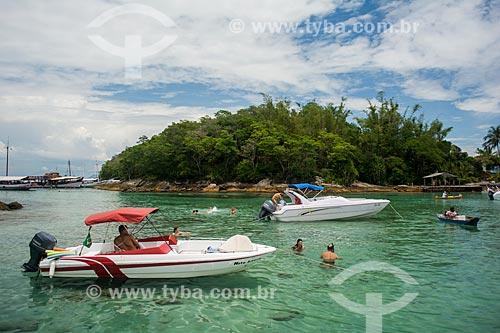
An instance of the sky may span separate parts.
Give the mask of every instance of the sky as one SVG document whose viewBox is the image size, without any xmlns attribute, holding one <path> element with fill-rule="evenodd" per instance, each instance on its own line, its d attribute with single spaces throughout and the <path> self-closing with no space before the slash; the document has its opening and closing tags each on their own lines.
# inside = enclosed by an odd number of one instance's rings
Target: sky
<svg viewBox="0 0 500 333">
<path fill-rule="evenodd" d="M 312 101 L 338 104 L 344 96 L 355 117 L 362 117 L 369 100 L 374 101 L 379 91 L 396 100 L 403 110 L 420 103 L 425 121 L 439 120 L 452 129 L 447 139 L 472 156 L 481 147 L 489 126 L 500 126 L 500 1 L 459 0 L 451 1 L 325 1 L 321 0 L 225 1 L 75 1 L 0 1 L 0 176 L 5 174 L 7 147 L 9 142 L 9 175 L 40 175 L 51 170 L 66 174 L 69 159 L 73 174 L 91 177 L 103 163 L 129 146 L 134 146 L 141 135 L 151 136 L 159 133 L 173 122 L 211 116 L 221 109 L 233 112 L 262 102 L 261 93 L 301 103 Z"/>
</svg>

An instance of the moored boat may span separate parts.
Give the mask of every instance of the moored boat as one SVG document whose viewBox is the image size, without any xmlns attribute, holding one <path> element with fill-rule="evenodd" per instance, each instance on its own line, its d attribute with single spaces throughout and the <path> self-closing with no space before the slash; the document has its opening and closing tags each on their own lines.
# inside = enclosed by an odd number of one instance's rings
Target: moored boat
<svg viewBox="0 0 500 333">
<path fill-rule="evenodd" d="M 226 240 L 222 239 L 179 240 L 170 235 L 162 235 L 139 239 L 140 249 L 123 251 L 119 251 L 113 241 L 93 243 L 60 249 L 54 250 L 57 241 L 52 235 L 41 232 L 35 235 L 30 245 L 31 258 L 29 262 L 24 265 L 26 271 L 35 271 L 40 270 L 42 276 L 72 278 L 186 278 L 224 274 L 241 271 L 257 260 L 276 251 L 275 247 L 252 243 L 247 236 L 235 235 Z M 85 219 L 85 224 L 90 227 L 97 224 L 116 222 L 137 224 L 144 221 L 151 222 L 150 215 L 158 211 L 158 208 L 121 208 L 112 211 L 91 215 Z"/>
<path fill-rule="evenodd" d="M 31 185 L 31 184 L 28 180 L 28 176 L 1 176 L 0 179 L 0 190 L 30 190 L 32 186 Z"/>
<path fill-rule="evenodd" d="M 57 177 L 49 179 L 47 183 L 48 187 L 63 188 L 78 188 L 82 187 L 83 177 L 68 176 L 63 176 L 61 177 Z"/>
<path fill-rule="evenodd" d="M 480 218 L 476 217 L 462 215 L 458 215 L 454 218 L 450 218 L 446 216 L 443 214 L 437 214 L 437 218 L 442 222 L 456 224 L 466 226 L 476 227 L 478 223 Z"/>
<path fill-rule="evenodd" d="M 289 222 L 296 221 L 300 222 L 307 221 L 317 221 L 347 219 L 366 217 L 374 215 L 384 209 L 391 201 L 384 199 L 348 198 L 340 196 L 318 196 L 324 189 L 324 187 L 306 183 L 301 184 L 289 184 L 287 189 L 283 192 L 291 199 L 291 203 L 286 203 L 276 208 L 273 202 L 269 200 L 264 203 L 259 214 L 259 219 L 263 219 L 268 217 L 273 220 L 284 222 Z M 317 193 L 312 197 L 307 196 L 311 193 Z"/>
<path fill-rule="evenodd" d="M 440 199 L 444 200 L 449 199 L 461 199 L 463 198 L 462 194 L 458 194 L 460 195 L 452 196 L 454 195 L 449 195 L 445 197 L 441 196 L 435 196 L 435 198 L 436 200 Z"/>
</svg>

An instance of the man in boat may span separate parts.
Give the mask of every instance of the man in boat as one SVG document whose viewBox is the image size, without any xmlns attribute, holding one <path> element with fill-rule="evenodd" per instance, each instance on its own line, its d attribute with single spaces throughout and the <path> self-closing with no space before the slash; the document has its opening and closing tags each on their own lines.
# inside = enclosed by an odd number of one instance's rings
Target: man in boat
<svg viewBox="0 0 500 333">
<path fill-rule="evenodd" d="M 442 198 L 444 199 L 448 198 L 448 192 L 445 190 L 442 194 Z"/>
<path fill-rule="evenodd" d="M 121 234 L 114 239 L 114 243 L 117 247 L 123 251 L 130 250 L 140 249 L 140 246 L 137 240 L 130 234 L 129 233 L 127 228 L 124 224 L 119 226 L 119 233 Z"/>
<path fill-rule="evenodd" d="M 283 196 L 280 192 L 276 193 L 272 196 L 272 202 L 274 203 L 276 211 L 277 210 L 279 210 L 279 201 L 277 200 L 284 200 Z"/>
<path fill-rule="evenodd" d="M 320 257 L 323 261 L 324 263 L 333 264 L 334 264 L 335 260 L 339 259 L 339 257 L 334 252 L 334 247 L 333 243 L 331 243 L 327 245 L 327 251 L 323 252 Z"/>
<path fill-rule="evenodd" d="M 445 213 L 445 216 L 451 219 L 454 219 L 458 214 L 455 210 L 454 206 L 451 206 L 449 210 Z"/>
</svg>

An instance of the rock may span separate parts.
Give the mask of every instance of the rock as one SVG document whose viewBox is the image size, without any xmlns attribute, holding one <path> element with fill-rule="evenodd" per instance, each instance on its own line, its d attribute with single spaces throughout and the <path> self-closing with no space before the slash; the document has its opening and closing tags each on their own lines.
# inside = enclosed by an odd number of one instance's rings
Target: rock
<svg viewBox="0 0 500 333">
<path fill-rule="evenodd" d="M 210 184 L 201 190 L 204 192 L 219 192 L 219 186 L 217 186 L 217 184 L 212 183 Z"/>
<path fill-rule="evenodd" d="M 10 209 L 19 209 L 23 208 L 23 205 L 16 201 L 14 202 L 12 202 L 7 205 Z"/>
<path fill-rule="evenodd" d="M 0 210 L 12 210 L 19 209 L 23 208 L 22 204 L 16 201 L 8 204 L 5 203 L 0 201 Z"/>
</svg>

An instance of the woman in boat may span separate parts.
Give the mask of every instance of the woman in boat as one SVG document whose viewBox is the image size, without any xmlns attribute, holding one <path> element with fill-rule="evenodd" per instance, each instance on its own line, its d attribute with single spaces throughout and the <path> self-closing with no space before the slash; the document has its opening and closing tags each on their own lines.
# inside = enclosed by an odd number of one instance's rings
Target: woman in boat
<svg viewBox="0 0 500 333">
<path fill-rule="evenodd" d="M 454 206 L 451 206 L 449 210 L 445 213 L 445 216 L 451 219 L 454 219 L 458 214 L 455 210 Z"/>
</svg>

